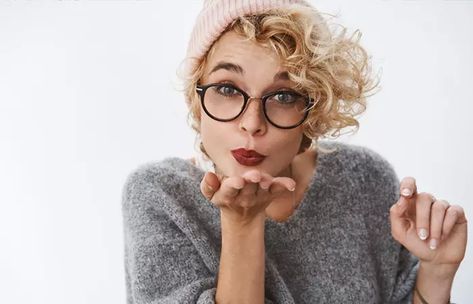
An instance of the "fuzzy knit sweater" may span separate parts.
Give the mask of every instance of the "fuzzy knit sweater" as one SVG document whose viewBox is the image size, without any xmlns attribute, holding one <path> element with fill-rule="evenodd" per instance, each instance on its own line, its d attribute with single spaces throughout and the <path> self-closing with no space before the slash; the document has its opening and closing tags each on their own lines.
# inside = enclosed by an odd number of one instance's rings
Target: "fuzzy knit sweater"
<svg viewBox="0 0 473 304">
<path fill-rule="evenodd" d="M 410 303 L 418 267 L 418 260 L 392 238 L 390 233 L 389 208 L 399 197 L 399 181 L 391 165 L 378 154 L 367 148 L 343 143 L 321 141 L 318 146 L 335 151 L 318 153 L 316 170 L 304 197 L 296 212 L 287 221 L 279 223 L 267 218 L 265 225 L 265 303 Z M 126 287 L 128 304 L 161 303 L 214 303 L 221 245 L 221 236 L 219 210 L 202 196 L 198 186 L 205 172 L 180 158 L 168 158 L 161 161 L 143 165 L 130 174 L 124 187 L 122 206 L 124 225 Z"/>
</svg>

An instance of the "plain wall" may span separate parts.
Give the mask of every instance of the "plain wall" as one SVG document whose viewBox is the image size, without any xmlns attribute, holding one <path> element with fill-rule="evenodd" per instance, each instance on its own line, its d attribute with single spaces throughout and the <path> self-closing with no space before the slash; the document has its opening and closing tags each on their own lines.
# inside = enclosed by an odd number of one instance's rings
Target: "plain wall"
<svg viewBox="0 0 473 304">
<path fill-rule="evenodd" d="M 142 163 L 170 156 L 189 157 L 193 154 L 194 135 L 186 122 L 186 109 L 176 71 L 184 57 L 188 37 L 202 1 L 96 0 L 58 0 L 54 1 L 0 0 L 0 287 L 3 303 L 125 303 L 121 201 L 122 186 L 128 173 Z M 351 30 L 360 29 L 363 34 L 362 43 L 372 56 L 375 69 L 381 76 L 381 91 L 369 99 L 368 111 L 360 118 L 361 126 L 356 135 L 345 135 L 337 140 L 371 147 L 392 163 L 400 177 L 410 175 L 417 179 L 419 191 L 426 191 L 464 207 L 469 218 L 473 216 L 471 197 L 473 161 L 471 114 L 473 99 L 473 1 L 312 1 L 322 11 L 340 16 L 334 21 L 344 24 Z M 473 303 L 471 288 L 473 265 L 472 241 L 455 280 L 451 301 L 460 303 Z"/>
</svg>

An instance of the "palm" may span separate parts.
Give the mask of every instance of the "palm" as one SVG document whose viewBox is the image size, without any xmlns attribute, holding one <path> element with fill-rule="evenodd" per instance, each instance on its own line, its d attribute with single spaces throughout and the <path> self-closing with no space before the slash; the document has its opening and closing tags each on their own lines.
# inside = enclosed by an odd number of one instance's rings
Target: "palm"
<svg viewBox="0 0 473 304">
<path fill-rule="evenodd" d="M 437 264 L 459 264 L 462 260 L 465 254 L 467 237 L 467 222 L 456 224 L 448 236 L 441 240 L 437 250 L 430 250 L 428 243 L 429 239 L 422 241 L 418 235 L 415 226 L 415 221 L 405 216 L 404 221 L 404 237 L 397 240 L 403 245 L 403 246 L 422 261 Z"/>
</svg>

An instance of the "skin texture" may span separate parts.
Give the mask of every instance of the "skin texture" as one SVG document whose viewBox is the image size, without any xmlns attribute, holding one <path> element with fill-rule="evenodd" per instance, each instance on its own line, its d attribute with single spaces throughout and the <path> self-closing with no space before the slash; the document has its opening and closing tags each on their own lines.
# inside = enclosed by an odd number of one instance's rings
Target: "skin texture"
<svg viewBox="0 0 473 304">
<path fill-rule="evenodd" d="M 294 204 L 300 201 L 315 169 L 315 153 L 312 149 L 298 155 L 303 133 L 302 126 L 288 130 L 278 129 L 265 120 L 260 100 L 256 98 L 251 101 L 242 115 L 235 120 L 228 122 L 215 121 L 201 111 L 201 136 L 204 147 L 216 166 L 216 174 L 207 172 L 201 183 L 201 191 L 206 198 L 220 208 L 222 231 L 222 247 L 216 298 L 217 302 L 254 303 L 264 303 L 264 222 L 268 216 L 279 221 L 285 220 L 294 212 Z M 455 274 L 465 254 L 467 238 L 467 221 L 462 207 L 450 204 L 444 200 L 437 200 L 431 193 L 418 193 L 415 178 L 407 177 L 400 182 L 400 199 L 390 208 L 390 221 L 393 237 L 421 260 L 416 286 L 428 303 L 447 303 Z M 246 91 L 250 96 L 257 97 L 279 89 L 289 89 L 295 85 L 286 78 L 275 79 L 283 70 L 279 60 L 274 53 L 253 42 L 246 40 L 231 31 L 223 35 L 213 47 L 201 84 L 228 82 Z M 233 157 L 230 151 L 237 148 L 251 149 L 268 156 L 260 165 L 252 167 L 241 166 Z M 220 63 L 232 63 L 234 68 L 225 68 L 215 69 Z M 421 303 L 417 294 L 414 298 L 414 303 Z M 292 165 L 292 176 L 289 172 Z"/>
<path fill-rule="evenodd" d="M 240 175 L 247 171 L 248 168 L 237 163 L 229 152 L 233 149 L 241 147 L 255 150 L 260 153 L 268 156 L 263 163 L 254 168 L 265 172 L 273 176 L 287 174 L 287 168 L 298 151 L 302 138 L 302 126 L 293 129 L 285 130 L 277 128 L 268 123 L 263 114 L 261 101 L 257 99 L 252 99 L 243 114 L 235 120 L 230 122 L 219 122 L 212 119 L 201 110 L 201 135 L 204 146 L 207 152 L 216 165 L 221 174 L 228 176 Z M 258 97 L 278 89 L 290 88 L 295 85 L 288 80 L 282 79 L 275 82 L 273 78 L 277 73 L 282 71 L 277 56 L 272 52 L 254 43 L 244 40 L 232 31 L 223 35 L 215 45 L 206 67 L 202 84 L 224 82 L 233 84 L 247 92 L 251 96 Z M 228 62 L 240 66 L 243 70 L 239 72 L 222 68 L 211 72 L 216 65 L 223 62 Z"/>
<path fill-rule="evenodd" d="M 225 213 L 237 220 L 246 221 L 250 220 L 257 214 L 265 211 L 269 204 L 273 203 L 268 211 L 276 221 L 285 219 L 294 211 L 296 181 L 289 177 L 289 166 L 295 159 L 301 144 L 303 133 L 302 126 L 287 130 L 277 128 L 265 120 L 260 99 L 251 99 L 244 113 L 235 120 L 228 122 L 221 122 L 214 120 L 201 111 L 201 136 L 204 147 L 216 166 L 218 176 L 208 173 L 204 178 L 205 184 L 214 189 L 222 189 L 213 195 L 212 202 L 221 207 Z M 258 97 L 277 90 L 292 88 L 296 85 L 283 76 L 275 79 L 283 71 L 279 59 L 275 53 L 241 37 L 233 32 L 228 32 L 218 40 L 208 61 L 201 84 L 218 83 L 223 82 L 232 84 L 247 92 L 251 96 Z M 258 166 L 249 167 L 239 164 L 232 155 L 230 151 L 237 148 L 252 149 L 268 157 Z M 215 69 L 220 63 L 230 63 L 241 68 L 239 70 L 228 68 Z M 293 173 L 298 174 L 298 167 L 294 166 Z M 306 186 L 307 181 L 298 188 Z M 303 157 L 313 152 L 308 151 Z"/>
<path fill-rule="evenodd" d="M 301 193 L 308 182 L 305 178 L 299 178 L 300 184 L 291 177 L 309 176 L 314 173 L 301 170 L 300 160 L 311 156 L 312 152 L 308 151 L 297 156 L 302 139 L 303 131 L 301 126 L 288 130 L 278 129 L 267 122 L 263 114 L 260 99 L 252 99 L 243 114 L 232 122 L 221 122 L 213 120 L 201 110 L 201 136 L 204 147 L 216 166 L 217 175 L 207 172 L 201 183 L 201 190 L 205 197 L 220 208 L 222 239 L 222 244 L 216 295 L 216 303 L 264 303 L 264 274 L 265 260 L 264 225 L 267 215 L 277 220 L 284 220 L 293 213 L 296 193 Z M 252 96 L 257 97 L 279 89 L 289 89 L 294 85 L 283 77 L 275 78 L 282 71 L 277 55 L 252 42 L 243 39 L 232 32 L 223 35 L 215 45 L 203 78 L 201 84 L 221 82 L 229 82 L 242 89 Z M 242 166 L 232 157 L 231 150 L 238 148 L 252 149 L 267 156 L 264 161 L 257 166 L 251 167 Z M 215 70 L 215 67 L 224 62 L 239 68 L 226 68 Z M 293 162 L 292 175 L 290 168 Z"/>
<path fill-rule="evenodd" d="M 407 177 L 401 181 L 400 188 L 401 197 L 390 209 L 390 217 L 393 237 L 421 261 L 416 284 L 417 291 L 413 303 L 421 303 L 418 291 L 428 303 L 448 303 L 450 296 L 451 288 L 455 274 L 465 254 L 467 239 L 467 221 L 463 208 L 457 205 L 451 205 L 445 200 L 438 200 L 432 194 L 424 192 L 418 194 L 415 178 Z"/>
</svg>

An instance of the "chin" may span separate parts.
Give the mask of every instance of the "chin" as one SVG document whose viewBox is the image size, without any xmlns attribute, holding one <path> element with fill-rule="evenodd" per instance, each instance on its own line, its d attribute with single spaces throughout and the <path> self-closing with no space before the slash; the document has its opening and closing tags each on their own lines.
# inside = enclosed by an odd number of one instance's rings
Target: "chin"
<svg viewBox="0 0 473 304">
<path fill-rule="evenodd" d="M 244 174 L 246 172 L 250 170 L 259 170 L 263 172 L 267 172 L 261 163 L 257 166 L 245 166 L 239 163 L 232 157 L 232 158 L 224 161 L 220 167 L 217 163 L 216 165 L 217 169 L 217 172 L 226 176 L 240 176 Z"/>
</svg>

